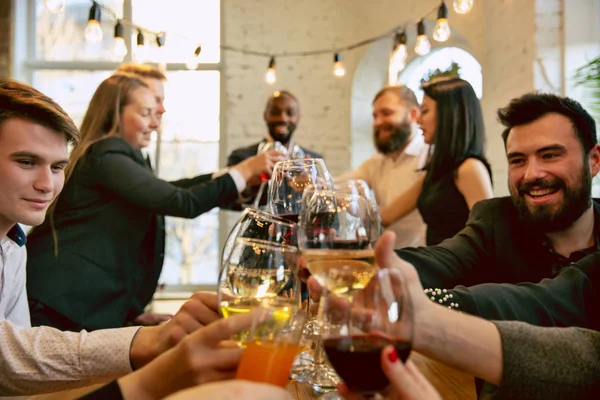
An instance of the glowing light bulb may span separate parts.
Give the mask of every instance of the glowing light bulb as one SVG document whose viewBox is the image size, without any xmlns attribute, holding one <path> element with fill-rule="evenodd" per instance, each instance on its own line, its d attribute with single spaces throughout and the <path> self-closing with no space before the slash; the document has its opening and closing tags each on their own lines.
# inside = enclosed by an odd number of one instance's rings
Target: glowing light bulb
<svg viewBox="0 0 600 400">
<path fill-rule="evenodd" d="M 199 56 L 201 52 L 201 46 L 198 46 L 195 50 L 193 54 L 193 57 L 189 59 L 186 63 L 186 68 L 189 70 L 196 70 L 198 66 L 199 62 Z"/>
<path fill-rule="evenodd" d="M 408 54 L 406 44 L 398 44 L 393 51 L 390 57 L 389 68 L 389 79 L 388 81 L 391 86 L 397 84 L 398 76 L 399 72 L 405 67 Z"/>
<path fill-rule="evenodd" d="M 276 80 L 276 75 L 275 68 L 269 68 L 265 76 L 265 78 L 266 82 L 270 84 L 274 84 Z"/>
<path fill-rule="evenodd" d="M 88 23 L 84 31 L 85 40 L 89 43 L 99 43 L 102 41 L 103 35 L 102 29 L 100 25 L 101 16 L 101 12 L 100 8 L 96 2 L 93 2 L 92 6 L 89 12 Z"/>
<path fill-rule="evenodd" d="M 346 74 L 344 73 L 346 72 L 341 60 L 341 56 L 338 52 L 334 55 L 334 59 L 333 72 L 336 77 L 342 77 Z"/>
<path fill-rule="evenodd" d="M 114 39 L 113 52 L 115 56 L 119 59 L 123 59 L 127 54 L 128 52 L 124 39 L 121 37 L 115 37 Z"/>
<path fill-rule="evenodd" d="M 436 24 L 434 28 L 433 36 L 434 40 L 440 42 L 444 42 L 448 40 L 450 36 L 451 32 L 450 27 L 448 21 L 448 9 L 443 1 L 440 7 L 439 6 Z"/>
<path fill-rule="evenodd" d="M 474 0 L 454 0 L 453 3 L 453 7 L 456 13 L 461 14 L 465 14 L 469 12 L 470 12 L 473 7 Z"/>
<path fill-rule="evenodd" d="M 128 52 L 128 50 L 123 37 L 124 35 L 124 29 L 121 21 L 117 21 L 114 30 L 114 39 L 113 52 L 117 59 L 122 60 Z"/>
<path fill-rule="evenodd" d="M 64 10 L 65 2 L 65 0 L 44 0 L 44 5 L 46 9 L 49 13 L 55 14 L 59 13 Z"/>
<path fill-rule="evenodd" d="M 417 38 L 415 48 L 415 52 L 420 55 L 425 55 L 429 53 L 431 49 L 431 45 L 427 36 L 425 35 L 419 35 Z"/>
<path fill-rule="evenodd" d="M 148 52 L 146 46 L 144 45 L 145 43 L 143 32 L 139 29 L 138 30 L 136 41 L 137 45 L 135 50 L 134 52 L 134 56 L 135 60 L 139 62 L 143 62 L 148 59 Z"/>
<path fill-rule="evenodd" d="M 442 19 L 438 19 L 434 29 L 433 36 L 434 39 L 439 42 L 444 42 L 448 40 L 450 36 L 451 32 L 448 21 L 447 19 L 441 18 Z"/>
<path fill-rule="evenodd" d="M 425 55 L 429 53 L 431 49 L 431 45 L 427 36 L 425 32 L 425 27 L 422 19 L 417 26 L 417 33 L 418 35 L 416 41 L 415 47 L 414 49 L 417 54 L 421 55 Z"/>
<path fill-rule="evenodd" d="M 101 26 L 99 22 L 95 20 L 90 20 L 87 25 L 84 32 L 85 38 L 88 43 L 100 43 L 103 38 L 103 34 Z"/>
<path fill-rule="evenodd" d="M 266 75 L 265 74 L 265 79 L 268 84 L 274 84 L 276 80 L 275 57 L 271 57 Z"/>
</svg>

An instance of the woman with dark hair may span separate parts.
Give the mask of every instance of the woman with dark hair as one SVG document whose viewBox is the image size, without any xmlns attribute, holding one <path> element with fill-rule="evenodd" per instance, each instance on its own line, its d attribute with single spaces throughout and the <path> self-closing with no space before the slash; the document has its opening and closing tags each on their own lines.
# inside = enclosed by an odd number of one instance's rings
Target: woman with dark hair
<svg viewBox="0 0 600 400">
<path fill-rule="evenodd" d="M 481 107 L 473 89 L 468 82 L 459 78 L 432 81 L 423 86 L 424 95 L 418 122 L 423 132 L 425 142 L 431 145 L 429 157 L 424 169 L 427 173 L 406 192 L 392 203 L 380 210 L 383 225 L 388 226 L 417 207 L 427 225 L 427 245 L 434 245 L 457 234 L 465 225 L 471 208 L 478 201 L 493 197 L 491 170 L 484 154 L 485 133 Z"/>
</svg>

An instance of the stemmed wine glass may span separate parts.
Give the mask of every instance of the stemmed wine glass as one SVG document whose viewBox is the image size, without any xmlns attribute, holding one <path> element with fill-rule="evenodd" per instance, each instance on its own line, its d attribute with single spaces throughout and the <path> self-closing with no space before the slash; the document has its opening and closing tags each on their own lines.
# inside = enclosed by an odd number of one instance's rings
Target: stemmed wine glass
<svg viewBox="0 0 600 400">
<path fill-rule="evenodd" d="M 257 239 L 237 237 L 229 258 L 220 272 L 218 287 L 218 301 L 222 315 L 226 318 L 230 316 L 245 313 L 267 302 L 271 308 L 275 310 L 274 317 L 281 320 L 285 320 L 289 318 L 292 312 L 300 306 L 300 281 L 298 275 L 298 251 L 296 247 L 281 243 L 276 243 Z M 242 332 L 237 338 L 239 342 L 243 342 L 246 333 Z"/>
<path fill-rule="evenodd" d="M 383 231 L 382 223 L 377 204 L 376 198 L 374 193 L 368 185 L 366 181 L 362 180 L 347 180 L 343 181 L 335 181 L 335 190 L 337 193 L 358 195 L 367 199 L 369 203 L 369 210 L 371 222 L 371 238 L 374 243 L 379 237 Z"/>
<path fill-rule="evenodd" d="M 268 208 L 272 213 L 293 223 L 297 223 L 301 205 L 302 195 L 305 188 L 314 185 L 326 188 L 333 189 L 333 184 L 331 176 L 323 160 L 311 158 L 291 159 L 278 162 L 275 166 L 271 178 L 268 196 Z M 292 377 L 299 381 L 304 381 L 307 372 L 312 370 L 313 361 L 312 351 L 307 351 L 300 354 L 292 371 Z M 313 319 L 304 326 L 304 337 L 309 340 L 317 336 L 319 328 Z M 307 301 L 307 310 L 309 305 L 306 286 L 302 284 L 301 289 Z M 302 272 L 306 269 L 301 269 L 301 278 Z"/>
<path fill-rule="evenodd" d="M 238 237 L 250 238 L 285 244 L 296 247 L 297 245 L 295 234 L 295 225 L 289 221 L 258 209 L 250 208 L 246 208 L 228 235 L 225 241 L 221 256 L 221 266 L 223 267 L 230 257 L 235 242 Z"/>
<path fill-rule="evenodd" d="M 333 189 L 333 185 L 331 176 L 322 159 L 307 158 L 309 159 L 294 159 L 282 161 L 275 164 L 271 178 L 268 197 L 268 207 L 272 214 L 278 215 L 295 223 L 298 219 L 303 192 L 306 187 L 310 185 L 321 185 L 324 187 Z"/>
<path fill-rule="evenodd" d="M 367 286 L 350 297 L 342 295 L 352 289 L 353 282 L 352 271 L 344 267 L 331 267 L 325 276 L 322 303 L 322 335 L 324 348 L 330 363 L 348 387 L 352 387 L 354 391 L 373 398 L 381 398 L 389 386 L 389 382 L 381 367 L 381 352 L 385 346 L 393 346 L 402 362 L 406 361 L 410 353 L 413 336 L 413 322 L 409 304 L 410 298 L 406 293 L 406 286 L 401 272 L 396 269 L 379 269 Z"/>
<path fill-rule="evenodd" d="M 361 194 L 344 193 L 312 185 L 304 191 L 297 232 L 298 244 L 304 262 L 309 272 L 323 285 L 329 268 L 344 268 L 347 272 L 347 281 L 341 282 L 338 289 L 332 289 L 337 295 L 349 298 L 357 291 L 365 287 L 377 270 L 374 261 L 374 251 L 372 246 L 374 229 L 369 200 Z M 333 389 L 339 379 L 332 368 L 327 365 L 322 356 L 322 348 L 317 346 L 314 366 L 306 379 L 316 389 Z"/>
</svg>

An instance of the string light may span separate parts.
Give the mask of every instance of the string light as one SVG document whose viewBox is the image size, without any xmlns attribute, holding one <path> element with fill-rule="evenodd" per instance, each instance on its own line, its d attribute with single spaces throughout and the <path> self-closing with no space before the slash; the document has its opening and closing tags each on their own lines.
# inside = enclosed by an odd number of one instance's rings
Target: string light
<svg viewBox="0 0 600 400">
<path fill-rule="evenodd" d="M 195 50 L 193 54 L 193 56 L 186 64 L 186 68 L 190 70 L 194 70 L 197 69 L 199 62 L 199 56 L 202 50 L 200 44 Z"/>
<path fill-rule="evenodd" d="M 450 36 L 451 32 L 450 27 L 448 21 L 448 10 L 443 0 L 440 7 L 438 10 L 438 14 L 436 24 L 434 28 L 433 36 L 434 40 L 440 42 L 444 42 L 448 40 Z"/>
<path fill-rule="evenodd" d="M 345 74 L 345 69 L 342 63 L 341 55 L 339 53 L 335 53 L 334 56 L 334 61 L 333 70 L 334 76 L 339 77 L 343 77 Z"/>
<path fill-rule="evenodd" d="M 274 84 L 276 80 L 276 74 L 275 57 L 271 57 L 269 63 L 267 72 L 265 76 L 265 79 L 268 84 Z"/>
<path fill-rule="evenodd" d="M 453 7 L 456 13 L 461 14 L 465 14 L 471 11 L 472 7 L 473 9 L 474 0 L 454 0 L 453 3 Z"/>
<path fill-rule="evenodd" d="M 55 14 L 59 13 L 63 11 L 65 6 L 65 0 L 44 0 L 44 5 L 46 9 L 49 13 Z"/>
<path fill-rule="evenodd" d="M 416 44 L 414 49 L 417 54 L 421 55 L 425 55 L 429 53 L 431 49 L 431 45 L 425 31 L 424 20 L 420 20 L 417 26 L 417 33 L 418 35 L 416 40 Z"/>
<path fill-rule="evenodd" d="M 392 85 L 397 84 L 398 74 L 405 66 L 406 61 L 408 56 L 408 52 L 406 44 L 407 42 L 407 36 L 405 31 L 397 32 L 394 39 L 394 46 L 390 57 L 389 68 L 389 84 Z"/>
<path fill-rule="evenodd" d="M 166 40 L 166 33 L 164 32 L 159 32 L 156 36 L 156 42 L 158 47 L 160 48 L 164 46 L 165 46 Z"/>
<path fill-rule="evenodd" d="M 116 57 L 121 60 L 127 55 L 128 51 L 127 47 L 124 40 L 124 29 L 123 25 L 119 19 L 115 25 L 114 32 L 114 39 L 113 52 Z"/>
<path fill-rule="evenodd" d="M 136 61 L 141 62 L 146 60 L 147 56 L 147 49 L 145 45 L 145 39 L 143 33 L 141 29 L 138 29 L 137 33 L 136 42 L 137 46 L 134 54 Z"/>
<path fill-rule="evenodd" d="M 101 15 L 101 11 L 99 5 L 94 1 L 91 8 L 89 12 L 88 23 L 86 27 L 84 32 L 85 38 L 88 43 L 100 43 L 103 38 L 103 34 L 102 29 L 100 25 Z"/>
</svg>

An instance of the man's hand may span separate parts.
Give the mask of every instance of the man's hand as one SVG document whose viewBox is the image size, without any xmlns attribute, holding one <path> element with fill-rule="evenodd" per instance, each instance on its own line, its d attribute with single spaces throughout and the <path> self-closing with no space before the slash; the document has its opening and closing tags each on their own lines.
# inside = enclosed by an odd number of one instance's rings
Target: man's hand
<svg viewBox="0 0 600 400">
<path fill-rule="evenodd" d="M 248 186 L 260 184 L 262 174 L 270 175 L 271 174 L 275 164 L 280 161 L 286 158 L 285 154 L 276 150 L 271 150 L 249 158 L 234 166 L 233 168 L 237 169 L 246 181 Z"/>
<path fill-rule="evenodd" d="M 168 314 L 161 314 L 148 312 L 144 312 L 134 319 L 134 323 L 138 325 L 145 326 L 155 326 L 167 321 L 173 317 L 172 315 Z"/>
<path fill-rule="evenodd" d="M 142 367 L 160 354 L 179 343 L 186 335 L 221 318 L 218 309 L 218 302 L 216 293 L 204 292 L 197 292 L 185 302 L 177 313 L 166 323 L 159 326 L 147 327 L 141 328 L 135 336 L 131 346 L 130 354 L 132 365 L 135 369 Z"/>
<path fill-rule="evenodd" d="M 200 329 L 184 338 L 178 345 L 160 356 L 143 368 L 119 380 L 119 384 L 126 398 L 145 399 L 158 399 L 182 389 L 206 383 L 234 378 L 243 350 L 234 342 L 229 340 L 233 334 L 250 327 L 257 315 L 254 311 L 246 314 L 220 320 Z"/>
</svg>

